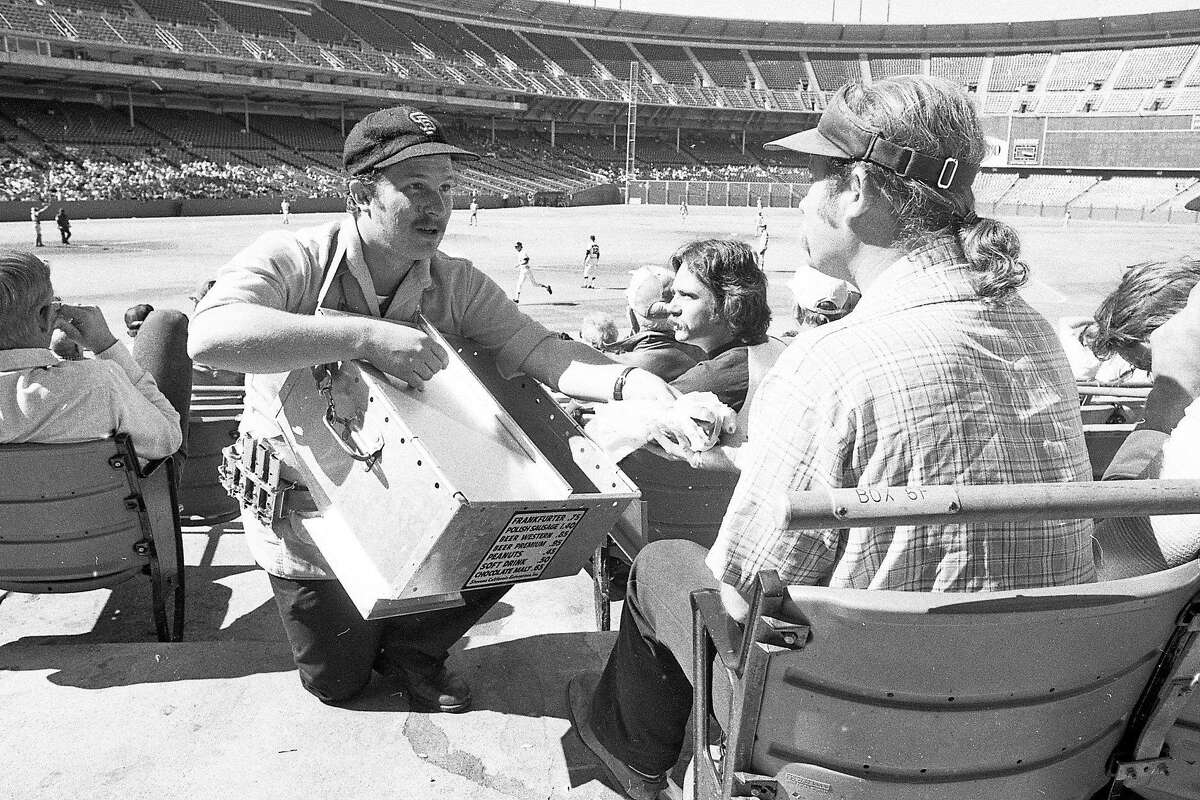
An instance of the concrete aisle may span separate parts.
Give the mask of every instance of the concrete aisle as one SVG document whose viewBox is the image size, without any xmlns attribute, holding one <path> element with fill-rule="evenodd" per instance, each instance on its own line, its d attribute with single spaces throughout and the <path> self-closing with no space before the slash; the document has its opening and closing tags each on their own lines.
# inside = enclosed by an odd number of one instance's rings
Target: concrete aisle
<svg viewBox="0 0 1200 800">
<path fill-rule="evenodd" d="M 378 798 L 549 799 L 594 800 L 619 796 L 598 780 L 600 769 L 569 727 L 564 687 L 571 674 L 601 667 L 614 635 L 595 633 L 590 580 L 586 574 L 516 587 L 466 638 L 451 662 L 473 685 L 474 710 L 461 715 L 411 713 L 399 686 L 379 678 L 364 696 L 344 707 L 324 707 L 300 688 L 264 573 L 253 567 L 238 523 L 186 529 L 188 624 L 185 643 L 164 644 L 154 641 L 147 579 L 136 579 L 116 588 L 73 595 L 0 595 L 0 749 L 6 766 L 0 787 L 3 800 L 187 798 Z"/>
</svg>

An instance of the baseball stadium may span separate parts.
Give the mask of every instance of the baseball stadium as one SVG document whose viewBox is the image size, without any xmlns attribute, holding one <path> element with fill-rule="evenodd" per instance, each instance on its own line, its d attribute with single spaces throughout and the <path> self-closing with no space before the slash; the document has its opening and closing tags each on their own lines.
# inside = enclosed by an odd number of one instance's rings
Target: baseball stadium
<svg viewBox="0 0 1200 800">
<path fill-rule="evenodd" d="M 1200 436 L 1200 169 L 1200 5 L 1130 2 L 1110 16 L 1023 14 L 901 14 L 905 1 L 788 5 L 787 13 L 697 15 L 682 2 L 586 0 L 0 0 L 0 713 L 1 799 L 169 797 L 760 800 L 1200 800 L 1200 466 L 1186 436 Z"/>
</svg>

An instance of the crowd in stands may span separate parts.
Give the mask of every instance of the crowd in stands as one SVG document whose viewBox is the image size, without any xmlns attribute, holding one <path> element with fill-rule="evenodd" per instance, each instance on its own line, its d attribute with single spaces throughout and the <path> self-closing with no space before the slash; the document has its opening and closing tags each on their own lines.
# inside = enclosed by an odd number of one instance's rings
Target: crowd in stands
<svg viewBox="0 0 1200 800">
<path fill-rule="evenodd" d="M 260 167 L 203 160 L 187 161 L 177 165 L 153 156 L 126 162 L 89 157 L 76 161 L 63 159 L 44 162 L 44 168 L 38 168 L 26 159 L 7 159 L 0 163 L 5 170 L 6 180 L 0 187 L 0 201 L 29 200 L 50 195 L 59 200 L 135 200 L 142 201 L 205 198 L 222 199 L 247 198 L 282 194 L 295 197 L 319 197 L 336 196 L 342 192 L 342 182 L 329 172 L 310 167 L 306 171 L 290 166 Z"/>
<path fill-rule="evenodd" d="M 641 180 L 706 181 L 777 182 L 787 182 L 806 183 L 811 181 L 811 175 L 804 169 L 766 167 L 757 165 L 729 165 L 697 164 L 688 166 L 672 165 L 667 166 L 641 165 L 637 168 L 636 179 Z M 595 169 L 598 174 L 615 183 L 623 182 L 625 175 L 625 169 L 614 165 Z"/>
</svg>

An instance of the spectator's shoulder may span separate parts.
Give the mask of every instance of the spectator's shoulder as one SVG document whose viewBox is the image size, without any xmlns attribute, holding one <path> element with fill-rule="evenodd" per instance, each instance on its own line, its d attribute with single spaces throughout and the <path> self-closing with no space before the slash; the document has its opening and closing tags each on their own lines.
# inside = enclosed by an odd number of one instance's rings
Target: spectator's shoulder
<svg viewBox="0 0 1200 800">
<path fill-rule="evenodd" d="M 468 259 L 447 255 L 439 250 L 430 261 L 430 273 L 434 283 L 445 285 L 468 286 L 477 286 L 488 277 Z"/>
</svg>

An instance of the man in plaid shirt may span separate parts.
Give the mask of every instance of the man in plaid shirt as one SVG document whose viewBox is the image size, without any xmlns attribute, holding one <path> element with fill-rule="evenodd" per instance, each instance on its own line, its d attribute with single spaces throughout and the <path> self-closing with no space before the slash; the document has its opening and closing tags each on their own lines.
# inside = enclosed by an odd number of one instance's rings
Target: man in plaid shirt
<svg viewBox="0 0 1200 800">
<path fill-rule="evenodd" d="M 691 704 L 691 634 L 689 592 L 718 586 L 730 615 L 743 620 L 757 572 L 773 568 L 786 583 L 920 591 L 1003 590 L 1094 581 L 1090 521 L 1021 522 L 788 530 L 783 523 L 788 492 L 818 488 L 984 484 L 1089 480 L 1090 474 L 1072 373 L 1054 331 L 1015 291 L 1028 278 L 1015 231 L 1000 222 L 976 216 L 971 185 L 986 148 L 975 107 L 961 88 L 941 79 L 912 76 L 846 86 L 834 96 L 817 126 L 767 146 L 810 154 L 814 182 L 803 202 L 800 230 L 812 267 L 858 286 L 864 296 L 853 313 L 842 320 L 803 332 L 767 375 L 753 403 L 742 475 L 711 553 L 688 542 L 657 542 L 641 551 L 630 574 L 621 630 L 603 675 L 580 675 L 568 691 L 576 729 L 633 798 L 654 799 L 678 757 Z"/>
</svg>

